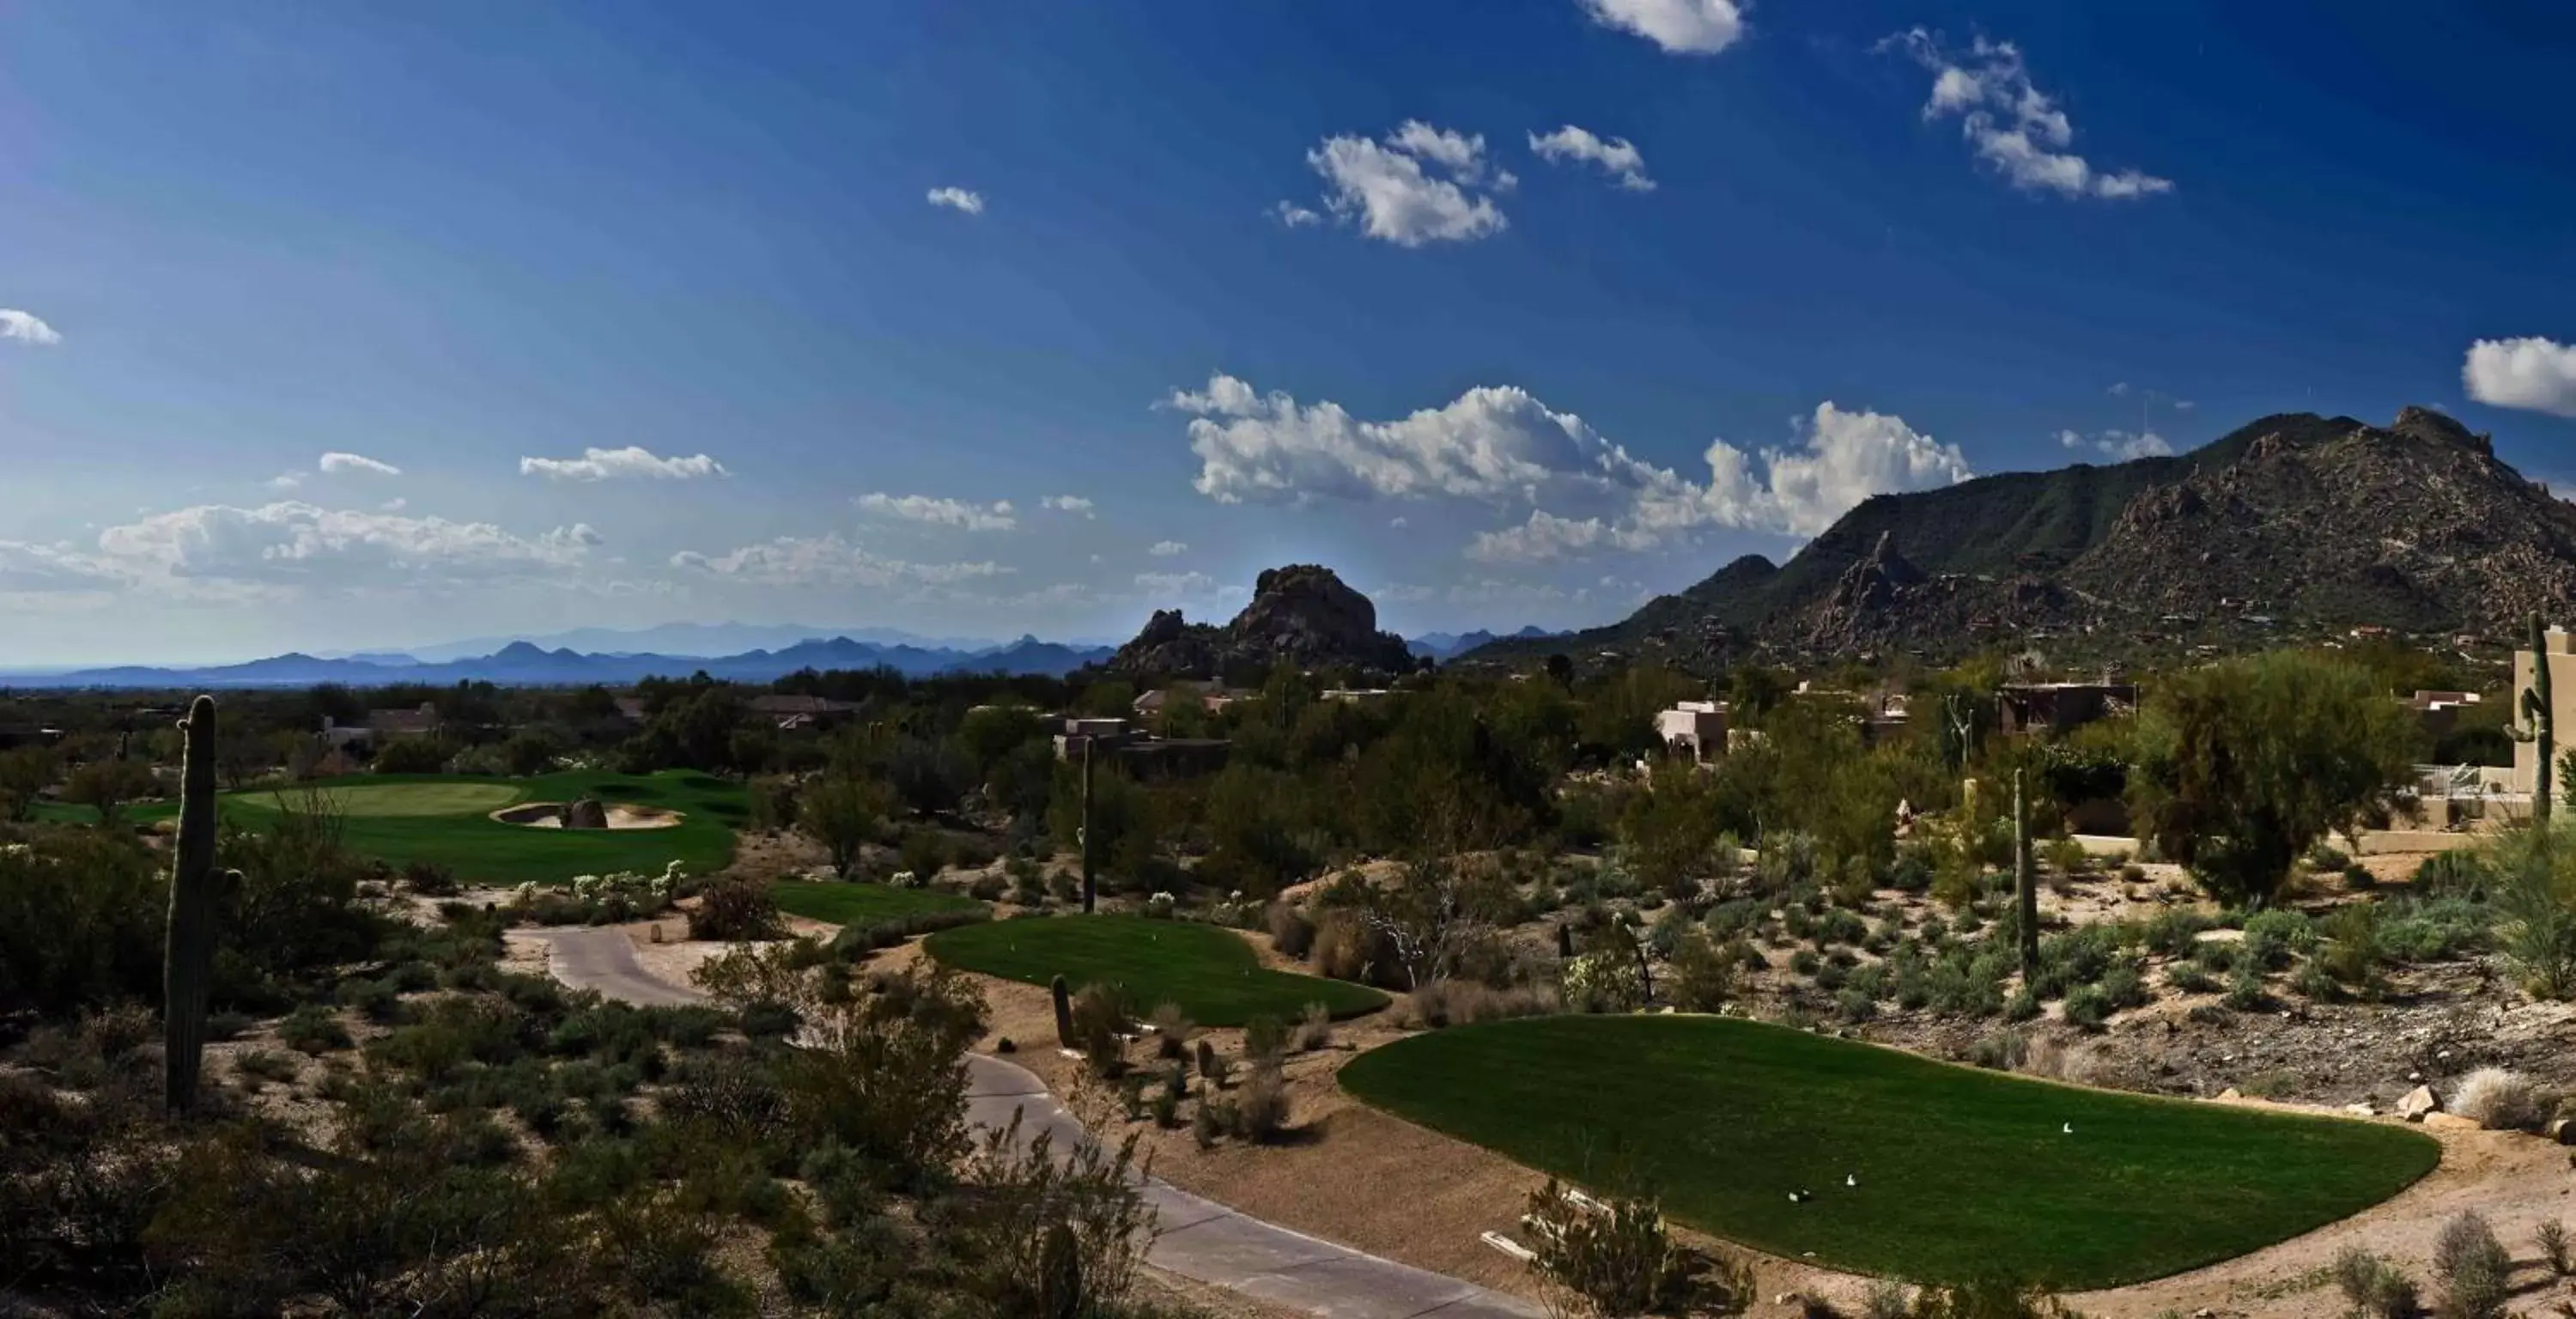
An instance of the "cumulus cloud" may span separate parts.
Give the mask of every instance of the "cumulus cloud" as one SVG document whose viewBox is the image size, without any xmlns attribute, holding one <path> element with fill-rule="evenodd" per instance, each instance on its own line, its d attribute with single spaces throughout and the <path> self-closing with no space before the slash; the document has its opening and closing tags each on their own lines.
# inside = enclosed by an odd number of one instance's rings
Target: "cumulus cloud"
<svg viewBox="0 0 2576 1319">
<path fill-rule="evenodd" d="M 332 510 L 301 501 L 282 501 L 252 508 L 207 504 L 154 515 L 102 531 L 98 542 L 102 557 L 121 569 L 143 577 L 318 586 L 417 586 L 547 575 L 581 566 L 601 538 L 589 525 L 576 523 L 534 536 L 519 536 L 488 522 L 459 522 L 435 516 L 413 517 L 386 511 Z"/>
<path fill-rule="evenodd" d="M 1148 553 L 1155 557 L 1173 557 L 1185 553 L 1189 548 L 1186 543 L 1168 539 L 1156 543 L 1148 548 Z"/>
<path fill-rule="evenodd" d="M 992 562 L 918 563 L 877 555 L 834 534 L 811 538 L 781 537 L 713 556 L 689 550 L 673 555 L 669 563 L 676 569 L 712 578 L 765 586 L 854 586 L 876 588 L 939 586 L 1009 574 L 1014 570 Z"/>
<path fill-rule="evenodd" d="M 1933 87 L 1922 112 L 1926 120 L 1957 116 L 1975 153 L 2017 187 L 2075 198 L 2132 200 L 2173 190 L 2173 182 L 2131 169 L 2104 172 L 2068 149 L 2075 133 L 2065 112 L 2032 82 L 2016 45 L 1979 37 L 1965 54 L 1946 49 L 1936 34 L 1919 27 L 1882 39 L 1877 49 L 1901 51 L 1934 75 Z"/>
<path fill-rule="evenodd" d="M 0 540 L 0 594 L 23 593 L 51 593 L 106 590 L 125 584 L 128 578 L 107 561 L 82 552 L 68 543 L 45 544 Z"/>
<path fill-rule="evenodd" d="M 895 496 L 879 492 L 860 495 L 854 502 L 864 511 L 902 520 L 981 531 L 1014 529 L 1017 524 L 1012 504 L 1006 500 L 983 506 L 954 499 L 914 495 Z"/>
<path fill-rule="evenodd" d="M 1246 381 L 1219 373 L 1199 392 L 1175 391 L 1162 405 L 1196 415 L 1187 428 L 1193 450 L 1202 463 L 1194 488 L 1218 502 L 1301 502 L 1319 497 L 1347 498 L 1444 496 L 1494 500 L 1529 496 L 1536 486 L 1580 464 L 1600 442 L 1578 416 L 1550 411 L 1522 389 L 1509 387 L 1474 388 L 1443 408 L 1421 410 L 1394 422 L 1361 421 L 1333 402 L 1302 405 L 1282 391 L 1260 396 Z"/>
<path fill-rule="evenodd" d="M 402 470 L 395 465 L 353 453 L 335 451 L 322 454 L 317 465 L 320 471 L 327 474 L 357 473 L 387 476 L 399 476 Z"/>
<path fill-rule="evenodd" d="M 304 477 L 299 473 L 288 472 L 271 478 L 265 483 L 269 489 L 280 492 L 291 491 L 301 486 Z"/>
<path fill-rule="evenodd" d="M 1208 595 L 1216 591 L 1218 584 L 1212 577 L 1200 572 L 1192 571 L 1179 573 L 1138 573 L 1134 579 L 1137 586 L 1152 595 L 1159 597 Z"/>
<path fill-rule="evenodd" d="M 2176 451 L 2166 438 L 2150 430 L 2138 433 L 2109 428 L 2090 437 L 2072 430 L 2061 430 L 2057 437 L 2063 448 L 2071 450 L 2093 450 L 2121 461 L 2146 457 L 2169 456 Z"/>
<path fill-rule="evenodd" d="M 1641 154 L 1626 138 L 1603 139 L 1583 128 L 1569 124 L 1550 134 L 1529 134 L 1529 147 L 1543 159 L 1553 162 L 1586 161 L 1597 164 L 1614 177 L 1621 188 L 1640 192 L 1653 190 L 1656 185 L 1646 173 Z"/>
<path fill-rule="evenodd" d="M 1471 241 L 1498 233 L 1508 225 L 1491 194 L 1509 189 L 1516 181 L 1510 173 L 1491 170 L 1484 156 L 1484 138 L 1443 130 L 1419 121 L 1407 121 L 1382 141 L 1358 136 L 1332 136 L 1307 154 L 1308 163 L 1327 181 L 1326 208 L 1344 223 L 1357 223 L 1365 235 L 1409 248 L 1439 241 Z M 1299 223 L 1284 210 L 1276 212 L 1285 223 Z"/>
<path fill-rule="evenodd" d="M 2535 336 L 2496 340 L 2477 340 L 2467 353 L 2462 370 L 2463 383 L 2471 399 L 2494 406 L 2543 412 L 2562 417 L 2576 417 L 2576 347 Z"/>
<path fill-rule="evenodd" d="M 951 185 L 930 189 L 927 194 L 927 200 L 932 206 L 950 208 L 968 215 L 981 215 L 985 209 L 985 201 L 980 193 Z"/>
<path fill-rule="evenodd" d="M 61 343 L 61 335 L 42 319 L 31 313 L 19 309 L 0 308 L 0 341 L 16 342 L 37 346 L 51 346 Z"/>
<path fill-rule="evenodd" d="M 1480 559 L 1530 561 L 1605 549 L 1646 550 L 1702 527 L 1729 527 L 1810 537 L 1871 495 L 1935 487 L 1966 479 L 1973 473 L 1960 449 L 1918 432 L 1898 416 L 1824 403 L 1796 423 L 1798 443 L 1750 454 L 1720 439 L 1704 450 L 1709 475 L 1700 481 L 1630 455 L 1572 413 L 1556 411 L 1516 387 L 1474 387 L 1450 403 L 1391 421 L 1360 420 L 1332 401 L 1304 405 L 1283 392 L 1260 393 L 1246 382 L 1219 372 L 1199 391 L 1174 391 L 1159 406 L 1194 414 L 1187 431 L 1202 467 L 1193 485 L 1221 503 L 1446 498 L 1532 506 L 1526 522 L 1479 536 L 1469 551 Z M 1539 506 L 1561 497 L 1602 506 L 1575 514 Z"/>
<path fill-rule="evenodd" d="M 1737 0 L 1580 0 L 1584 9 L 1598 22 L 1646 38 L 1671 54 L 1714 54 L 1725 50 L 1741 38 L 1745 29 L 1743 13 L 1750 6 Z"/>
<path fill-rule="evenodd" d="M 707 455 L 659 457 L 637 445 L 618 449 L 586 448 L 582 457 L 575 459 L 521 457 L 520 474 L 543 476 L 550 479 L 589 481 L 632 478 L 669 479 L 693 479 L 727 476 L 726 468 Z"/>
<path fill-rule="evenodd" d="M 1722 527 L 1808 537 L 1823 531 L 1850 508 L 1875 495 L 1933 488 L 1969 479 L 1974 473 L 1961 450 L 1916 430 L 1897 415 L 1843 409 L 1829 399 L 1796 424 L 1801 442 L 1788 448 L 1764 448 L 1756 458 L 1722 439 L 1713 441 L 1702 455 L 1710 473 L 1704 482 L 1631 457 L 1613 445 L 1600 465 L 1627 494 L 1626 509 L 1579 519 L 1534 508 L 1525 523 L 1476 536 L 1468 548 L 1469 557 L 1492 562 L 1536 562 L 1609 549 L 1635 551 L 1657 547 L 1701 528 Z"/>
<path fill-rule="evenodd" d="M 1094 503 L 1089 498 L 1071 495 L 1044 496 L 1040 501 L 1043 508 L 1058 511 L 1079 514 L 1089 519 L 1094 516 Z"/>
<path fill-rule="evenodd" d="M 1308 227 L 1319 224 L 1323 217 L 1316 211 L 1283 199 L 1275 203 L 1266 213 L 1285 227 L 1292 229 Z"/>
</svg>

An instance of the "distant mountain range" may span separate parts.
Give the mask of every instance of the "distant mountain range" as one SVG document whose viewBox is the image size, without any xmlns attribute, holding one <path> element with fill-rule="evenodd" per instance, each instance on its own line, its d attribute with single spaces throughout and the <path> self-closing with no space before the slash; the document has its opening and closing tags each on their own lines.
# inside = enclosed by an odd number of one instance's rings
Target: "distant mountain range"
<svg viewBox="0 0 2576 1319">
<path fill-rule="evenodd" d="M 2431 408 L 2408 407 L 2386 427 L 2301 412 L 2263 417 L 2187 454 L 1986 477 L 1919 493 L 1877 496 L 1862 502 L 1782 565 L 1748 554 L 1679 594 L 1654 599 L 1625 621 L 1545 645 L 1504 638 L 1461 659 L 1522 665 L 1555 647 L 1582 659 L 1654 657 L 1684 669 L 1711 671 L 1745 660 L 1794 665 L 1903 653 L 1940 661 L 1991 648 L 2032 649 L 2064 661 L 2220 652 L 2343 636 L 2353 628 L 2502 642 L 2516 635 L 2527 610 L 2561 621 L 2576 613 L 2576 507 L 2496 458 L 2489 440 Z"/>
<path fill-rule="evenodd" d="M 1061 675 L 1108 657 L 1112 649 L 1046 642 L 1029 635 L 1009 644 L 971 649 L 869 641 L 837 636 L 714 656 L 629 652 L 584 652 L 565 646 L 550 649 L 524 640 L 510 642 L 487 654 L 432 660 L 420 655 L 378 653 L 332 658 L 293 653 L 237 664 L 191 668 L 132 666 L 0 675 L 0 685 L 24 688 L 211 688 L 294 687 L 333 683 L 363 688 L 400 683 L 444 685 L 473 680 L 528 687 L 631 683 L 647 677 L 685 677 L 701 670 L 718 679 L 763 683 L 803 669 L 848 670 L 889 667 L 915 678 L 947 673 L 1003 672 L 1018 675 Z"/>
<path fill-rule="evenodd" d="M 1503 639 L 1519 641 L 1532 641 L 1563 635 L 1532 625 L 1510 633 L 1500 634 L 1481 629 L 1461 634 L 1430 633 L 1408 639 L 1407 647 L 1413 654 L 1438 660 L 1445 660 Z"/>
<path fill-rule="evenodd" d="M 390 664 L 447 662 L 485 657 L 522 641 L 548 651 L 567 649 L 590 655 L 733 656 L 757 650 L 780 650 L 803 642 L 843 639 L 884 646 L 900 646 L 973 654 L 1005 647 L 1008 643 L 988 638 L 934 637 L 883 627 L 831 627 L 797 624 L 677 623 L 630 630 L 591 627 L 546 634 L 519 634 L 478 638 L 392 650 L 357 652 L 323 652 L 319 657 L 357 659 Z M 1096 639 L 1067 642 L 1078 647 L 1111 644 Z"/>
</svg>

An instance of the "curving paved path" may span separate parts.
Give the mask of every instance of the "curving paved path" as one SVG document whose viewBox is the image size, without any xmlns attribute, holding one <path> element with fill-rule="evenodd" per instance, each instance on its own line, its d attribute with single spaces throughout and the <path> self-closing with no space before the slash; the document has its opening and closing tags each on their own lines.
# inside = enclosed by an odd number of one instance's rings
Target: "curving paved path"
<svg viewBox="0 0 2576 1319">
<path fill-rule="evenodd" d="M 1143 1198 L 1155 1213 L 1154 1239 L 1147 1258 L 1163 1270 L 1322 1319 L 1543 1319 L 1548 1311 L 1528 1301 L 1333 1244 L 1243 1214 L 1150 1177 L 1141 1184 Z M 561 983 L 642 1005 L 678 1005 L 704 1001 L 704 994 L 655 978 L 638 963 L 627 935 L 615 928 L 537 930 L 550 947 L 549 969 Z M 997 1058 L 969 1054 L 968 1119 L 979 1128 L 1001 1129 L 1017 1115 L 1027 1138 L 1047 1131 L 1057 1149 L 1090 1143 L 1090 1135 L 1029 1071 Z"/>
</svg>

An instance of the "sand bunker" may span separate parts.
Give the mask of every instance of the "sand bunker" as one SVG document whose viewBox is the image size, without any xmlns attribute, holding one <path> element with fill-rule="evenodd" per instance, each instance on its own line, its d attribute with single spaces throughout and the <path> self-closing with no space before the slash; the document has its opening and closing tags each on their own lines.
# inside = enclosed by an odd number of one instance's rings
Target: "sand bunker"
<svg viewBox="0 0 2576 1319">
<path fill-rule="evenodd" d="M 650 807 L 604 803 L 604 828 L 615 830 L 655 829 L 675 826 L 683 819 L 680 812 Z M 566 827 L 566 814 L 574 804 L 561 802 L 522 803 L 491 812 L 490 818 L 501 823 L 533 828 L 560 829 Z"/>
</svg>

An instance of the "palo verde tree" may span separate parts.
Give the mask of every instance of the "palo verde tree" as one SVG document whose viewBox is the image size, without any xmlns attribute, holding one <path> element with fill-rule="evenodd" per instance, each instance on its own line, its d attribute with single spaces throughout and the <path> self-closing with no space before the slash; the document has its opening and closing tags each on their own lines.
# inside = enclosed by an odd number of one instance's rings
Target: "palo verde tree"
<svg viewBox="0 0 2576 1319">
<path fill-rule="evenodd" d="M 2355 828 L 2364 817 L 2392 806 L 2398 790 L 2410 780 L 2419 732 L 2400 705 L 2381 696 L 2363 670 L 2331 658 L 2296 652 L 2274 652 L 2179 673 L 2157 686 L 2141 719 L 2129 794 L 2141 831 L 2221 901 L 2260 908 L 2276 897 L 2295 859 L 2333 830 Z"/>
</svg>

